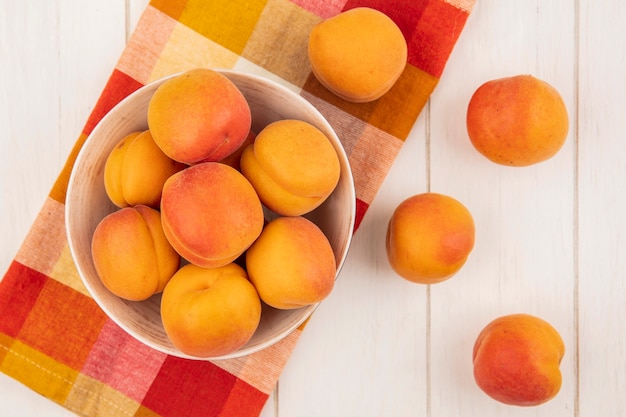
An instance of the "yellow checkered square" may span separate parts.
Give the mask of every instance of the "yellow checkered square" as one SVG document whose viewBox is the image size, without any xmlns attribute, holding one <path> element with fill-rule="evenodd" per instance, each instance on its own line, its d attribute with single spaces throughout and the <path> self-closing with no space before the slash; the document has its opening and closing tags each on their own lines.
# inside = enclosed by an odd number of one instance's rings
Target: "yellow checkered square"
<svg viewBox="0 0 626 417">
<path fill-rule="evenodd" d="M 180 16 L 179 21 L 211 40 L 238 54 L 242 52 L 265 6 L 267 0 L 215 0 L 209 1 L 189 0 Z"/>
</svg>

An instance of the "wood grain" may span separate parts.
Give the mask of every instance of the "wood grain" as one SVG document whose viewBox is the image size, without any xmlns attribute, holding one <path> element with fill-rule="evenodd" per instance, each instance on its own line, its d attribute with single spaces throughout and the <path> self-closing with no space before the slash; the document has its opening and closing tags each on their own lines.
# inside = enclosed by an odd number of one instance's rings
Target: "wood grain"
<svg viewBox="0 0 626 417">
<path fill-rule="evenodd" d="M 625 274 L 626 200 L 623 193 L 626 188 L 626 168 L 624 157 L 626 130 L 624 111 L 626 107 L 626 55 L 624 51 L 626 33 L 618 27 L 626 14 L 626 6 L 621 2 L 606 2 L 596 3 L 584 0 L 580 4 L 578 78 L 578 120 L 577 221 L 578 227 L 577 240 L 579 347 L 579 411 L 581 416 L 601 415 L 626 416 L 626 400 L 623 393 L 626 382 L 626 333 Z"/>
<path fill-rule="evenodd" d="M 4 274 L 33 222 L 64 163 L 126 42 L 126 5 L 124 0 L 112 0 L 100 3 L 60 0 L 52 2 L 28 1 L 24 2 L 2 1 L 0 15 L 0 124 L 0 223 L 3 237 L 0 241 L 0 268 Z M 74 414 L 0 373 L 0 416 L 65 417 Z"/>
</svg>

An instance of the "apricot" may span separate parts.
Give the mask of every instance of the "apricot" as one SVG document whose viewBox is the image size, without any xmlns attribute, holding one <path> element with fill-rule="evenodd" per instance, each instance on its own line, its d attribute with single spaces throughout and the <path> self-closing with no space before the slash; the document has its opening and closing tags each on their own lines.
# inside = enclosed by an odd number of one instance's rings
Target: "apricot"
<svg viewBox="0 0 626 417">
<path fill-rule="evenodd" d="M 166 334 L 173 344 L 182 352 L 189 355 L 205 358 L 226 355 L 235 351 L 247 343 L 255 332 L 260 321 L 261 311 L 261 302 L 255 288 L 248 280 L 245 270 L 236 264 L 229 264 L 215 268 L 203 268 L 187 263 L 171 279 L 163 292 L 161 303 L 161 317 Z"/>
<path fill-rule="evenodd" d="M 403 34 L 394 21 L 382 12 L 368 7 L 358 7 L 324 20 L 312 28 L 308 41 L 308 55 L 312 71 L 321 84 L 338 96 L 348 101 L 360 103 L 376 100 L 390 90 L 402 73 L 407 63 L 407 44 Z"/>
<path fill-rule="evenodd" d="M 464 205 L 452 197 L 441 194 L 429 192 L 412 196 L 400 203 L 393 212 L 387 227 L 386 242 L 386 252 L 390 265 L 398 275 L 412 282 L 427 284 L 437 283 L 449 279 L 459 271 L 465 263 L 474 246 L 475 234 L 475 227 L 472 215 Z"/>
<path fill-rule="evenodd" d="M 220 161 L 240 147 L 249 133 L 251 125 L 251 112 L 247 101 L 237 86 L 225 76 L 213 70 L 201 68 L 196 68 L 185 72 L 166 81 L 157 88 L 149 103 L 147 118 L 149 128 L 158 146 L 171 158 L 182 163 L 191 164 L 208 161 Z"/>
<path fill-rule="evenodd" d="M 223 266 L 235 260 L 250 246 L 261 233 L 264 223 L 263 207 L 253 187 L 241 173 L 230 166 L 216 162 L 205 162 L 187 168 L 171 176 L 164 184 L 160 208 L 164 232 L 168 239 L 181 256 L 193 264 L 206 268 Z"/>
<path fill-rule="evenodd" d="M 569 124 L 567 109 L 558 91 L 548 83 L 529 75 L 518 75 L 489 81 L 480 86 L 473 94 L 468 105 L 466 119 L 467 131 L 471 142 L 477 151 L 495 163 L 511 166 L 527 166 L 550 159 L 561 149 L 567 137 Z"/>
<path fill-rule="evenodd" d="M 110 200 L 119 208 L 129 206 L 124 197 L 122 183 L 122 169 L 124 157 L 129 145 L 136 137 L 142 133 L 140 130 L 129 134 L 120 140 L 109 154 L 105 163 L 104 174 L 104 179 L 105 191 Z"/>
<path fill-rule="evenodd" d="M 120 208 L 140 204 L 147 205 L 153 208 L 158 208 L 161 196 L 162 188 L 167 178 L 187 166 L 171 159 L 161 151 L 152 138 L 150 131 L 146 130 L 141 132 L 134 132 L 124 137 L 109 154 L 105 163 L 104 176 L 105 190 L 111 201 Z"/>
<path fill-rule="evenodd" d="M 336 152 L 327 136 L 313 125 L 299 120 L 286 119 L 271 123 L 259 132 L 253 144 L 245 148 L 240 160 L 241 171 L 255 188 L 263 204 L 276 213 L 286 216 L 299 216 L 311 211 L 323 203 L 336 187 L 340 176 L 340 163 Z"/>
<path fill-rule="evenodd" d="M 160 213 L 156 210 L 144 205 L 138 205 L 133 207 L 125 207 L 106 216 L 97 225 L 92 238 L 91 252 L 95 268 L 104 286 L 114 294 L 127 300 L 140 301 L 162 291 L 168 281 L 177 270 L 180 264 L 180 257 L 167 240 L 162 228 Z"/>
<path fill-rule="evenodd" d="M 547 322 L 540 318 L 526 314 L 513 314 L 496 318 L 484 328 L 478 336 L 473 349 L 473 365 L 475 381 L 480 388 L 493 399 L 509 405 L 526 406 L 540 405 L 555 397 L 560 390 L 562 379 L 559 367 L 565 351 L 564 343 L 558 332 Z"/>
<path fill-rule="evenodd" d="M 266 304 L 279 309 L 293 309 L 320 302 L 330 294 L 334 285 L 336 270 L 336 260 L 330 243 L 318 226 L 306 218 L 299 217 L 279 217 L 269 222 L 257 240 L 247 251 L 245 259 L 249 278 Z"/>
</svg>

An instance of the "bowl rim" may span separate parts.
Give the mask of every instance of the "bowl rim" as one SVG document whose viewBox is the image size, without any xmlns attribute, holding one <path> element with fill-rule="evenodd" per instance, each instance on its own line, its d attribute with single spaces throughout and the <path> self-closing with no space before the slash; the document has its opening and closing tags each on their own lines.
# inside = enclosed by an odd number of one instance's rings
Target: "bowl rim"
<svg viewBox="0 0 626 417">
<path fill-rule="evenodd" d="M 163 83 L 182 74 L 187 71 L 180 71 L 151 81 L 135 90 L 122 99 L 109 110 L 96 124 L 82 144 L 74 161 L 68 180 L 64 205 L 64 219 L 67 242 L 71 256 L 81 281 L 88 291 L 89 295 L 111 320 L 137 341 L 167 355 L 188 359 L 206 361 L 230 359 L 246 356 L 267 348 L 283 340 L 310 318 L 313 313 L 323 301 L 299 308 L 303 311 L 302 316 L 268 339 L 249 347 L 244 346 L 228 354 L 212 357 L 199 357 L 186 354 L 175 347 L 173 351 L 158 344 L 140 334 L 129 326 L 112 311 L 107 304 L 97 296 L 97 292 L 86 277 L 86 273 L 77 256 L 78 250 L 72 234 L 71 220 L 76 214 L 77 207 L 68 203 L 68 197 L 72 195 L 76 186 L 78 172 L 77 168 L 82 165 L 91 141 L 108 122 L 110 118 L 119 117 L 115 111 L 125 106 L 150 90 L 155 90 Z M 354 178 L 348 156 L 342 143 L 331 124 L 321 112 L 306 98 L 282 84 L 270 78 L 249 72 L 225 68 L 208 68 L 229 77 L 242 77 L 252 79 L 255 83 L 259 83 L 280 91 L 281 95 L 288 95 L 297 100 L 307 107 L 332 135 L 332 142 L 336 142 L 338 146 L 334 146 L 345 167 L 341 174 L 349 184 L 348 191 L 350 204 L 347 228 L 348 232 L 344 240 L 340 258 L 336 265 L 335 282 L 339 277 L 350 250 L 356 219 L 356 190 Z"/>
</svg>

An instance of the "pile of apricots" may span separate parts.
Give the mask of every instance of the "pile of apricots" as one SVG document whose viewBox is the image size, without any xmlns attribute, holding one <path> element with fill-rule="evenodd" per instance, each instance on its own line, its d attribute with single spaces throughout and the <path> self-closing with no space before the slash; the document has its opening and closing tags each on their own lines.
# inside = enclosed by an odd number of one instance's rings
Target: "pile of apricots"
<svg viewBox="0 0 626 417">
<path fill-rule="evenodd" d="M 304 216 L 324 202 L 337 186 L 340 174 L 339 158 L 332 144 L 325 134 L 307 122 L 287 119 L 275 121 L 256 133 L 251 131 L 251 111 L 243 94 L 229 79 L 214 70 L 197 68 L 166 80 L 155 92 L 148 105 L 148 129 L 125 136 L 110 153 L 105 163 L 104 182 L 106 193 L 118 209 L 99 221 L 92 238 L 92 256 L 96 270 L 105 287 L 125 300 L 141 301 L 161 292 L 161 317 L 166 333 L 174 345 L 184 353 L 198 357 L 215 357 L 231 353 L 246 344 L 259 326 L 262 302 L 277 309 L 292 309 L 321 302 L 333 289 L 336 271 L 335 255 L 328 239 L 318 226 Z M 266 220 L 264 208 L 272 211 L 271 221 Z"/>
</svg>

